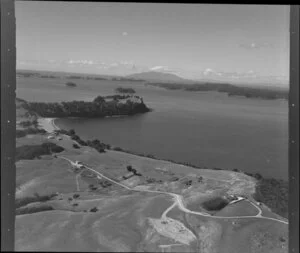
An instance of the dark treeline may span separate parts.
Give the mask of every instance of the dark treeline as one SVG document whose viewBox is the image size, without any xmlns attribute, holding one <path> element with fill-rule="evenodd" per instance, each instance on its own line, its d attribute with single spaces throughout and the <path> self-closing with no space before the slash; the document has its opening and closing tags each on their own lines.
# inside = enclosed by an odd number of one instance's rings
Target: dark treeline
<svg viewBox="0 0 300 253">
<path fill-rule="evenodd" d="M 30 121 L 32 120 L 28 120 L 20 122 L 19 125 L 25 128 L 28 127 L 33 127 L 37 128 L 38 124 L 37 119 L 33 119 L 35 120 Z"/>
<path fill-rule="evenodd" d="M 121 93 L 130 93 L 131 94 L 136 93 L 134 89 L 132 88 L 127 88 L 119 87 L 115 89 L 116 92 Z"/>
<path fill-rule="evenodd" d="M 41 78 L 51 78 L 54 79 L 59 77 L 52 75 L 51 75 L 40 75 Z"/>
<path fill-rule="evenodd" d="M 43 134 L 47 133 L 44 129 L 32 128 L 27 128 L 25 129 L 19 130 L 18 128 L 16 131 L 16 138 L 20 138 L 30 134 Z"/>
<path fill-rule="evenodd" d="M 115 99 L 108 101 L 104 100 L 109 97 L 104 97 L 98 96 L 92 102 L 80 101 L 76 101 L 56 103 L 34 102 L 28 102 L 22 106 L 32 112 L 34 112 L 43 117 L 56 117 L 54 118 L 73 117 L 98 118 L 109 116 L 132 115 L 139 113 L 145 113 L 151 110 L 144 104 L 142 99 L 140 99 L 140 102 L 133 102 L 130 98 L 125 101 L 120 102 L 117 97 L 111 97 Z"/>
<path fill-rule="evenodd" d="M 17 198 L 15 201 L 15 208 L 19 208 L 27 205 L 28 204 L 38 202 L 45 202 L 50 200 L 54 198 L 58 194 L 54 193 L 47 195 L 40 195 L 37 193 L 35 193 L 34 196 L 30 196 L 21 198 Z"/>
<path fill-rule="evenodd" d="M 77 76 L 71 75 L 73 76 L 68 76 L 67 79 L 79 79 L 94 80 L 108 80 L 108 79 L 104 77 L 94 76 L 87 76 L 83 75 L 81 76 Z"/>
<path fill-rule="evenodd" d="M 108 150 L 111 148 L 109 144 L 102 143 L 102 142 L 97 139 L 84 141 L 77 135 L 76 134 L 74 129 L 69 130 L 69 131 L 61 129 L 59 130 L 54 130 L 58 133 L 67 135 L 71 137 L 71 139 L 75 141 L 79 144 L 83 146 L 87 146 L 91 147 L 95 149 L 100 153 L 104 153 L 107 148 Z M 75 147 L 78 148 L 80 147 Z"/>
<path fill-rule="evenodd" d="M 88 77 L 87 79 L 100 80 L 108 80 L 106 78 L 102 77 L 96 77 L 92 78 Z"/>
<path fill-rule="evenodd" d="M 283 180 L 280 180 L 272 178 L 261 178 L 258 182 L 256 186 L 256 192 L 253 196 L 255 200 L 263 203 L 270 207 L 272 211 L 282 216 L 283 217 L 288 218 L 288 190 L 289 192 L 288 182 Z"/>
<path fill-rule="evenodd" d="M 17 76 L 28 77 L 39 76 L 39 74 L 30 72 L 25 72 L 17 71 Z"/>
<path fill-rule="evenodd" d="M 69 87 L 76 87 L 77 86 L 76 83 L 72 82 L 67 82 L 65 85 Z"/>
<path fill-rule="evenodd" d="M 40 212 L 46 211 L 55 210 L 51 205 L 42 205 L 40 206 L 23 207 L 22 207 L 16 210 L 15 214 L 17 215 L 30 214 Z"/>
<path fill-rule="evenodd" d="M 72 75 L 70 76 L 65 77 L 68 79 L 82 79 L 85 77 L 81 76 L 77 76 Z"/>
<path fill-rule="evenodd" d="M 40 195 L 37 193 L 35 193 L 34 196 L 30 196 L 21 198 L 17 198 L 15 201 L 15 207 L 16 209 L 15 214 L 18 215 L 34 213 L 45 211 L 54 210 L 54 208 L 52 206 L 45 204 L 44 203 L 52 199 L 58 195 L 55 193 L 54 193 L 47 195 Z M 28 207 L 27 205 L 32 203 L 36 203 L 37 202 L 43 202 L 43 203 L 42 205 L 38 206 L 30 206 Z"/>
<path fill-rule="evenodd" d="M 225 83 L 201 83 L 191 84 L 169 83 L 145 83 L 148 85 L 156 86 L 171 90 L 199 91 L 212 91 L 223 92 L 228 94 L 228 96 L 243 96 L 249 98 L 277 99 L 288 99 L 289 90 L 278 90 L 265 88 L 261 88 L 243 87 Z"/>
<path fill-rule="evenodd" d="M 217 198 L 210 199 L 202 203 L 202 205 L 206 210 L 211 211 L 218 211 L 222 209 L 226 206 L 227 206 L 229 202 L 228 200 L 221 197 L 215 197 Z"/>
<path fill-rule="evenodd" d="M 51 79 L 59 78 L 59 76 L 50 74 L 46 74 L 37 72 L 29 72 L 17 71 L 17 76 L 22 77 L 28 78 L 29 77 L 33 77 L 48 78 L 53 78 Z"/>
<path fill-rule="evenodd" d="M 75 79 L 95 80 L 99 80 L 118 81 L 133 82 L 137 82 L 146 81 L 141 79 L 136 79 L 128 77 L 124 77 L 108 76 L 110 75 L 105 76 L 89 75 L 85 74 L 79 75 L 81 74 L 61 73 L 57 73 L 34 72 L 30 72 L 19 70 L 17 70 L 17 76 L 26 78 L 30 77 L 49 78 L 56 78 Z"/>
<path fill-rule="evenodd" d="M 129 95 L 122 95 L 116 94 L 118 95 L 110 95 L 106 96 L 107 99 L 111 99 L 115 100 L 126 99 L 132 97 Z"/>
<path fill-rule="evenodd" d="M 265 204 L 272 209 L 272 211 L 282 216 L 283 217 L 288 218 L 288 182 L 281 179 L 269 178 L 264 178 L 261 174 L 257 173 L 252 173 L 244 172 L 234 169 L 234 171 L 243 173 L 249 176 L 253 177 L 258 181 L 256 185 L 256 191 L 253 197 L 256 201 L 261 202 Z"/>
<path fill-rule="evenodd" d="M 47 142 L 40 145 L 24 145 L 16 148 L 15 159 L 15 161 L 24 160 L 32 160 L 36 158 L 40 158 L 40 156 L 45 155 L 50 155 L 53 153 L 59 153 L 65 150 L 64 149 L 64 148 L 55 144 L 50 142 Z"/>
<path fill-rule="evenodd" d="M 100 153 L 106 152 L 105 151 L 106 149 L 110 150 L 110 145 L 108 144 L 103 143 L 97 139 L 95 139 L 91 141 L 89 140 L 86 141 L 87 146 L 91 147 L 95 149 Z"/>
<path fill-rule="evenodd" d="M 145 81 L 141 79 L 136 79 L 125 77 L 114 77 L 110 80 L 115 81 L 125 81 L 138 82 Z"/>
</svg>

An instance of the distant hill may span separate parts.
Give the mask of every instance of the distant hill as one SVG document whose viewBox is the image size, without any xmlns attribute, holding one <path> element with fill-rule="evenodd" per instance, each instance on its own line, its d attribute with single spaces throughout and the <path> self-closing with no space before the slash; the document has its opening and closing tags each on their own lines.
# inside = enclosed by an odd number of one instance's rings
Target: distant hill
<svg viewBox="0 0 300 253">
<path fill-rule="evenodd" d="M 289 91 L 287 89 L 283 89 L 268 87 L 269 88 L 262 87 L 240 86 L 234 85 L 227 83 L 199 83 L 201 82 L 194 83 L 190 83 L 160 82 L 149 82 L 144 85 L 148 85 L 160 87 L 169 90 L 182 90 L 191 92 L 212 91 L 223 92 L 228 94 L 228 96 L 243 96 L 247 98 L 275 99 L 283 99 L 288 100 Z"/>
<path fill-rule="evenodd" d="M 126 76 L 126 77 L 134 79 L 138 79 L 142 80 L 151 81 L 176 82 L 183 82 L 187 83 L 191 82 L 190 80 L 182 78 L 174 74 L 158 72 L 154 71 L 148 71 L 150 72 L 145 72 L 133 74 Z"/>
</svg>

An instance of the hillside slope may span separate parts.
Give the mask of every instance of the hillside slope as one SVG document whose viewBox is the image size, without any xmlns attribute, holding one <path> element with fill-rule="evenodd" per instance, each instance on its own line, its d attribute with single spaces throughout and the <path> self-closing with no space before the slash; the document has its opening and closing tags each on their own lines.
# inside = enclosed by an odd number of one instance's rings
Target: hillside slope
<svg viewBox="0 0 300 253">
<path fill-rule="evenodd" d="M 145 72 L 134 74 L 127 76 L 127 77 L 135 79 L 139 79 L 149 81 L 157 81 L 174 82 L 191 82 L 191 81 L 180 77 L 174 74 L 168 73 L 159 72 L 155 71 L 148 71 L 150 72 Z"/>
<path fill-rule="evenodd" d="M 286 221 L 268 210 L 265 206 L 258 207 L 251 197 L 255 190 L 256 180 L 244 174 L 230 171 L 198 169 L 166 161 L 148 158 L 111 150 L 101 153 L 93 148 L 86 146 L 74 147 L 75 141 L 65 134 L 60 134 L 52 139 L 48 139 L 49 133 L 36 133 L 17 138 L 17 146 L 34 145 L 51 142 L 64 148 L 64 151 L 56 154 L 42 156 L 32 160 L 21 160 L 16 162 L 17 176 L 16 180 L 17 184 L 16 195 L 18 206 L 16 219 L 15 240 L 15 251 L 85 251 L 94 252 L 98 251 L 139 252 L 203 252 L 216 253 L 287 252 L 288 232 Z M 210 199 L 227 198 L 231 195 L 242 196 L 247 199 L 234 204 L 229 204 L 220 210 L 210 211 L 204 209 L 202 203 Z M 26 112 L 18 113 L 20 122 L 27 116 Z M 76 167 L 73 163 L 80 160 L 84 167 Z M 255 217 L 259 210 L 263 211 L 263 217 Z M 139 173 L 133 173 L 129 166 Z"/>
</svg>

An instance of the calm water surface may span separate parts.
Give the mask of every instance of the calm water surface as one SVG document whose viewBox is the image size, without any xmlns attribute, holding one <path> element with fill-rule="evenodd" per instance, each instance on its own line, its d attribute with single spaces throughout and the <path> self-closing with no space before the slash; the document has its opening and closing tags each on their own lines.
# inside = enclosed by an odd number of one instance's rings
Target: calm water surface
<svg viewBox="0 0 300 253">
<path fill-rule="evenodd" d="M 279 100 L 272 100 L 248 99 L 241 97 L 229 97 L 225 94 L 212 92 L 206 93 L 197 92 L 171 91 L 144 85 L 140 83 L 115 82 L 87 80 L 74 80 L 79 86 L 75 88 L 64 87 L 65 80 L 53 79 L 27 78 L 18 80 L 17 96 L 32 101 L 50 101 L 91 100 L 98 95 L 112 95 L 117 86 L 132 87 L 143 97 L 146 104 L 155 110 L 153 112 L 129 117 L 97 119 L 62 119 L 55 121 L 58 126 L 67 129 L 73 128 L 83 139 L 98 139 L 107 143 L 137 152 L 156 155 L 156 157 L 191 163 L 199 166 L 225 168 L 231 169 L 236 168 L 251 172 L 258 172 L 267 177 L 288 179 L 288 102 Z"/>
</svg>

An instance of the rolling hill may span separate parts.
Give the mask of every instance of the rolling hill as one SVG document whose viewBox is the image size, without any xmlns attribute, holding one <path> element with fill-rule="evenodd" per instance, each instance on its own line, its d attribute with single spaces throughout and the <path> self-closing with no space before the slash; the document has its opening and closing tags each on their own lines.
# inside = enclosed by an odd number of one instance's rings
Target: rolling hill
<svg viewBox="0 0 300 253">
<path fill-rule="evenodd" d="M 39 126 L 49 133 L 28 134 L 16 138 L 16 146 L 24 151 L 29 145 L 32 149 L 50 142 L 63 148 L 62 152 L 31 157 L 16 161 L 16 200 L 15 251 L 41 251 L 124 252 L 191 252 L 248 253 L 257 252 L 266 253 L 271 252 L 286 253 L 288 245 L 288 231 L 287 220 L 273 213 L 263 204 L 258 205 L 252 198 L 257 182 L 253 177 L 233 171 L 202 169 L 109 149 L 100 154 L 96 149 L 78 144 L 77 149 L 71 136 L 61 133 L 50 139 L 51 123 L 37 115 Z M 221 208 L 206 210 L 202 203 L 216 203 L 215 199 L 229 200 L 233 196 L 242 196 L 246 199 L 235 204 L 231 202 Z M 17 125 L 32 120 L 28 110 L 22 106 L 23 100 L 17 99 Z M 139 173 L 129 173 L 128 165 Z M 76 166 L 76 161 L 80 161 L 82 166 Z"/>
<path fill-rule="evenodd" d="M 150 72 L 146 72 L 138 73 L 127 76 L 129 78 L 150 81 L 170 82 L 182 82 L 188 83 L 193 82 L 187 79 L 182 78 L 174 74 L 160 72 L 154 71 L 148 71 Z"/>
</svg>

